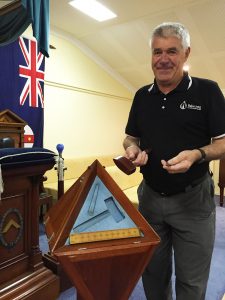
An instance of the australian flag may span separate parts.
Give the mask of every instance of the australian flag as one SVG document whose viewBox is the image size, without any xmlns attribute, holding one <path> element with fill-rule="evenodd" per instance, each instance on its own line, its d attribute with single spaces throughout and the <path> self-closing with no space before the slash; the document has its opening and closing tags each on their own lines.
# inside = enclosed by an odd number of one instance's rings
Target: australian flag
<svg viewBox="0 0 225 300">
<path fill-rule="evenodd" d="M 8 109 L 15 113 L 26 122 L 24 137 L 24 147 L 43 147 L 44 105 L 44 74 L 45 60 L 43 54 L 37 52 L 37 41 L 21 37 L 18 40 L 6 46 L 0 47 L 0 111 Z"/>
</svg>

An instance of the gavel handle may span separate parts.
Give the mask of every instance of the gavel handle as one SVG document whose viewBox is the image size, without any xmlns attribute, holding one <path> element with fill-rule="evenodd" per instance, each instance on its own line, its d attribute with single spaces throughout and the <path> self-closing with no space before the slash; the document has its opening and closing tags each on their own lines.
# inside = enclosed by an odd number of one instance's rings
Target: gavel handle
<svg viewBox="0 0 225 300">
<path fill-rule="evenodd" d="M 63 159 L 60 154 L 59 158 L 58 167 L 57 166 L 58 172 L 58 199 L 60 199 L 60 198 L 64 193 L 64 170 L 67 168 L 64 168 L 64 163 Z"/>
</svg>

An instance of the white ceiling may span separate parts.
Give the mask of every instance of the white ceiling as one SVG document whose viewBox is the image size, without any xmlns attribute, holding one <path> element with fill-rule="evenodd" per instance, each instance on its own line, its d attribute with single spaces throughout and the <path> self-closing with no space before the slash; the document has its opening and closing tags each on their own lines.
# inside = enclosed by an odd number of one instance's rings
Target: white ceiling
<svg viewBox="0 0 225 300">
<path fill-rule="evenodd" d="M 50 23 L 52 31 L 60 33 L 77 41 L 84 47 L 94 54 L 95 57 L 99 57 L 114 73 L 122 78 L 135 90 L 141 86 L 153 81 L 153 77 L 150 66 L 150 49 L 148 45 L 150 33 L 153 28 L 160 23 L 166 21 L 173 21 L 180 22 L 187 26 L 191 34 L 192 52 L 189 61 L 191 75 L 213 79 L 218 82 L 221 88 L 225 90 L 225 0 L 162 0 L 158 1 L 148 0 L 99 0 L 119 16 L 117 18 L 104 22 L 98 22 L 81 13 L 73 8 L 68 4 L 69 0 L 50 0 Z"/>
<path fill-rule="evenodd" d="M 222 89 L 225 89 L 225 0 L 162 0 L 158 1 L 148 0 L 99 0 L 118 15 L 118 18 L 108 21 L 100 23 L 86 16 L 80 12 L 74 9 L 68 4 L 69 0 L 50 0 L 50 20 L 51 28 L 63 31 L 72 36 L 91 50 L 123 78 L 135 89 L 152 81 L 153 77 L 150 66 L 150 50 L 148 44 L 151 31 L 158 24 L 165 21 L 174 21 L 183 23 L 187 26 L 191 34 L 192 52 L 189 60 L 190 68 L 190 75 L 209 78 L 217 81 Z"/>
</svg>

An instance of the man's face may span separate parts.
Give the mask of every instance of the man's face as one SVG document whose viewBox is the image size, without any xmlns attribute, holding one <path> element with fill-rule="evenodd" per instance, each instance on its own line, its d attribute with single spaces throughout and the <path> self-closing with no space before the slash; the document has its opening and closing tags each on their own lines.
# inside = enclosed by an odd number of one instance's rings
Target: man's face
<svg viewBox="0 0 225 300">
<path fill-rule="evenodd" d="M 176 85 L 180 81 L 183 76 L 183 67 L 190 53 L 190 49 L 184 49 L 179 39 L 175 37 L 169 37 L 163 38 L 159 37 L 155 37 L 152 41 L 152 69 L 154 73 L 157 83 L 164 86 Z"/>
</svg>

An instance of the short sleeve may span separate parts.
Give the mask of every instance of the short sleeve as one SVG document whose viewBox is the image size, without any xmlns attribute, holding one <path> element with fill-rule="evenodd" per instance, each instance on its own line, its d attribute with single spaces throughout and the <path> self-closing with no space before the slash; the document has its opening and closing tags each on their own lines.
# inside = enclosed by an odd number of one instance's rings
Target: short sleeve
<svg viewBox="0 0 225 300">
<path fill-rule="evenodd" d="M 139 95 L 138 91 L 135 95 L 130 111 L 127 124 L 125 129 L 125 133 L 128 135 L 135 137 L 140 137 L 140 133 L 138 129 L 138 121 L 137 123 L 138 115 L 138 103 Z"/>
<path fill-rule="evenodd" d="M 213 82 L 212 86 L 210 88 L 210 94 L 208 106 L 209 107 L 208 112 L 208 124 L 209 128 L 208 129 L 211 137 L 214 138 L 225 135 L 225 100 L 224 96 L 217 83 Z"/>
</svg>

